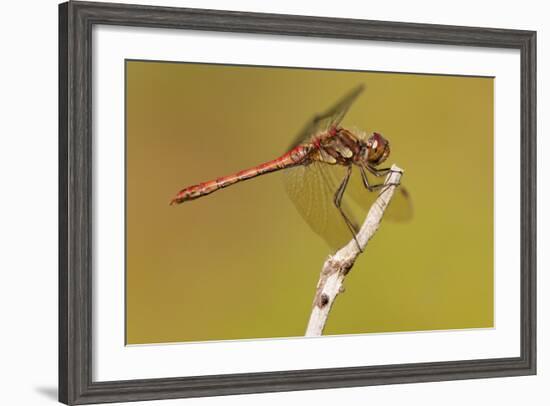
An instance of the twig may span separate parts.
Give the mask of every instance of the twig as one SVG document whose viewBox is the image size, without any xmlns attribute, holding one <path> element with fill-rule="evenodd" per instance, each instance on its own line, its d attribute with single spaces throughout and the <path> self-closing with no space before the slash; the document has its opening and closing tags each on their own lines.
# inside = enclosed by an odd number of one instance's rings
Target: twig
<svg viewBox="0 0 550 406">
<path fill-rule="evenodd" d="M 343 283 L 346 276 L 351 270 L 357 258 L 366 247 L 369 241 L 374 235 L 379 227 L 386 209 L 391 200 L 395 190 L 400 181 L 403 171 L 394 164 L 385 181 L 386 187 L 383 187 L 378 197 L 371 207 L 361 228 L 357 235 L 357 240 L 361 248 L 359 249 L 355 240 L 353 239 L 326 260 L 323 266 L 317 286 L 312 310 L 306 332 L 306 336 L 318 336 L 322 335 L 330 310 L 338 294 L 344 292 Z"/>
</svg>

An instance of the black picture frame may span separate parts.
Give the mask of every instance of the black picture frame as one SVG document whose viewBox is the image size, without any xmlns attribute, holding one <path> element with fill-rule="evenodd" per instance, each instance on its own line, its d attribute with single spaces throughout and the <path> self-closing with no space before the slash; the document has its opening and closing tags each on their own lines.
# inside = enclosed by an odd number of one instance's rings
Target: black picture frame
<svg viewBox="0 0 550 406">
<path fill-rule="evenodd" d="M 526 375 L 536 374 L 536 32 L 532 31 L 436 25 L 239 12 L 69 1 L 59 5 L 59 401 L 68 404 L 81 404 L 239 394 L 434 381 Z M 92 27 L 96 24 L 266 34 L 482 47 L 519 49 L 521 56 L 521 300 L 521 352 L 518 358 L 507 358 L 322 369 L 120 381 L 96 382 L 92 381 L 92 234 L 92 101 L 91 97 L 92 75 Z"/>
</svg>

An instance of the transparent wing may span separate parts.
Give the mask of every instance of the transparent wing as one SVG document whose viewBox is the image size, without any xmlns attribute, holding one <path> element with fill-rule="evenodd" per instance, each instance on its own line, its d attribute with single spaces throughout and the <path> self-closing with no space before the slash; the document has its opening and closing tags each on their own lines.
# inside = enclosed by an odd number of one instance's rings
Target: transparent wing
<svg viewBox="0 0 550 406">
<path fill-rule="evenodd" d="M 312 230 L 327 242 L 329 246 L 336 249 L 341 247 L 353 238 L 352 234 L 334 203 L 334 196 L 341 182 L 345 175 L 346 169 L 339 165 L 330 165 L 318 162 L 313 162 L 307 165 L 301 165 L 284 171 L 283 179 L 287 193 L 299 213 Z M 342 208 L 357 228 L 358 224 L 352 212 L 347 204 L 344 196 Z"/>
<path fill-rule="evenodd" d="M 298 145 L 308 141 L 315 135 L 321 132 L 327 131 L 333 127 L 338 126 L 353 103 L 363 90 L 364 86 L 360 85 L 351 91 L 328 110 L 323 113 L 317 115 L 305 125 L 303 129 L 298 134 L 291 145 L 289 149 L 293 148 Z"/>
</svg>

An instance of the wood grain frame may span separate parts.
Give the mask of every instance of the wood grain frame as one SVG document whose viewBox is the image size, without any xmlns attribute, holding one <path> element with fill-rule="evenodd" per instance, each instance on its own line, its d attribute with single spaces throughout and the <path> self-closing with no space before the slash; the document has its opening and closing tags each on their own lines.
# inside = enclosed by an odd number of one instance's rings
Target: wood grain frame
<svg viewBox="0 0 550 406">
<path fill-rule="evenodd" d="M 68 404 L 81 404 L 298 390 L 525 375 L 536 374 L 536 32 L 528 31 L 299 16 L 98 3 L 71 2 L 59 5 L 59 401 Z M 96 382 L 92 380 L 92 197 L 92 102 L 91 98 L 92 28 L 95 24 L 249 33 L 400 42 L 519 49 L 521 56 L 521 347 L 520 357 L 510 358 L 322 369 L 120 381 Z"/>
</svg>

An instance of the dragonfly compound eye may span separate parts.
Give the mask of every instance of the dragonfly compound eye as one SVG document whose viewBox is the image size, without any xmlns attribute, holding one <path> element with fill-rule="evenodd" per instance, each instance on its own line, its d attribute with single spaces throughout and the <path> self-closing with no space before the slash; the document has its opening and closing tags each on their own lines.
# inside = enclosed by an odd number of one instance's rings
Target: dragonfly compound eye
<svg viewBox="0 0 550 406">
<path fill-rule="evenodd" d="M 374 132 L 371 136 L 367 141 L 367 145 L 368 151 L 367 160 L 372 164 L 377 165 L 383 162 L 388 156 L 390 151 L 389 147 L 389 143 L 381 134 Z"/>
</svg>

